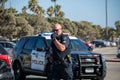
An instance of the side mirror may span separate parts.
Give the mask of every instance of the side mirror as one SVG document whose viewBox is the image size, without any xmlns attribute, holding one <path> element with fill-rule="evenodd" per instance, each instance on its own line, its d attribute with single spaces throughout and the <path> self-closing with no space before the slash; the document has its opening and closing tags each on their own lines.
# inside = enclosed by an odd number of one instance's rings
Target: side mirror
<svg viewBox="0 0 120 80">
<path fill-rule="evenodd" d="M 93 49 L 89 47 L 88 48 L 89 51 L 93 51 Z"/>
</svg>

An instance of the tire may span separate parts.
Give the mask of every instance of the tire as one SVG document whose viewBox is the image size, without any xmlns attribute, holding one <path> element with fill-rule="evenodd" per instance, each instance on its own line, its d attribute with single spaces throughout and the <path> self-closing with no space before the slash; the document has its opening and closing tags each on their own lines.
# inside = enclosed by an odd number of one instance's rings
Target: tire
<svg viewBox="0 0 120 80">
<path fill-rule="evenodd" d="M 20 64 L 18 63 L 16 63 L 13 68 L 15 77 L 15 80 L 25 80 L 26 78 L 26 77 L 22 69 Z"/>
</svg>

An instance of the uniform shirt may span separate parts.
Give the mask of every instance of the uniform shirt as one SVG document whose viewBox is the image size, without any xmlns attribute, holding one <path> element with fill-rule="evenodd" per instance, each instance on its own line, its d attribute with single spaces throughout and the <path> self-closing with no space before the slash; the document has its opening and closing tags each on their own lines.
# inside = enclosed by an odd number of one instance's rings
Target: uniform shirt
<svg viewBox="0 0 120 80">
<path fill-rule="evenodd" d="M 65 51 L 61 51 L 58 49 L 57 48 L 54 43 L 53 40 L 51 44 L 52 49 L 52 53 L 53 59 L 54 61 L 63 60 L 67 54 L 69 54 L 71 49 L 70 48 L 70 40 L 68 36 L 63 34 L 62 34 L 60 35 L 56 38 L 60 43 L 63 43 L 61 44 L 65 45 L 66 49 Z"/>
</svg>

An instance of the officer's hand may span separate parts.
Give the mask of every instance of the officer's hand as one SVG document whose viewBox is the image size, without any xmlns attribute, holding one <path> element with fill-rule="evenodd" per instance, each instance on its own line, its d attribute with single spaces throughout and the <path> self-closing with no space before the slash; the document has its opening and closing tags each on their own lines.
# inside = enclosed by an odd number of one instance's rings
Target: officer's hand
<svg viewBox="0 0 120 80">
<path fill-rule="evenodd" d="M 51 39 L 54 40 L 56 39 L 57 35 L 58 34 L 54 33 L 51 35 Z"/>
<path fill-rule="evenodd" d="M 48 53 L 46 56 L 46 59 L 50 59 L 51 57 L 50 53 L 49 55 Z"/>
</svg>

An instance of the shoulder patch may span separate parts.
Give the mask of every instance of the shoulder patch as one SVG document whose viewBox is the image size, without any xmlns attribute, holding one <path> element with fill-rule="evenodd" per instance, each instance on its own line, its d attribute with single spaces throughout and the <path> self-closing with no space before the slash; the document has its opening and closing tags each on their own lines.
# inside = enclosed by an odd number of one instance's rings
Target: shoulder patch
<svg viewBox="0 0 120 80">
<path fill-rule="evenodd" d="M 63 38 L 63 43 L 66 43 L 67 39 L 67 37 L 65 35 Z"/>
</svg>

